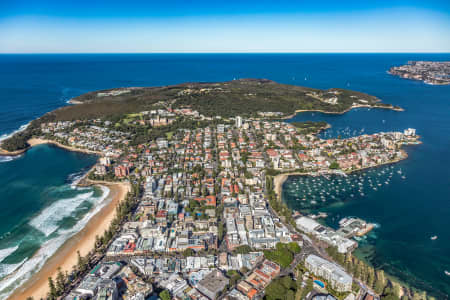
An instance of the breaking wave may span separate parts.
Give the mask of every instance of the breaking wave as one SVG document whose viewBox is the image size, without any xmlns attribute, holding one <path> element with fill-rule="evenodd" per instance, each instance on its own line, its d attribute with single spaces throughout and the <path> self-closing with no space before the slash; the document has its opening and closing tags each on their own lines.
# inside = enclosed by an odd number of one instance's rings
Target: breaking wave
<svg viewBox="0 0 450 300">
<path fill-rule="evenodd" d="M 10 264 L 0 264 L 0 278 L 8 275 L 15 271 L 24 264 L 27 259 L 25 257 L 20 263 Z"/>
<path fill-rule="evenodd" d="M 77 186 L 78 184 L 85 175 L 86 177 L 87 171 L 88 170 L 81 170 L 83 171 L 73 173 L 68 176 L 67 181 L 72 189 L 79 189 L 81 188 Z"/>
<path fill-rule="evenodd" d="M 19 156 L 0 156 L 0 163 L 4 162 L 8 162 L 12 161 L 21 157 L 21 155 L 17 155 Z"/>
<path fill-rule="evenodd" d="M 28 127 L 30 123 L 28 123 L 18 127 L 20 128 L 10 133 L 7 133 L 0 135 L 0 145 L 1 143 L 1 142 L 9 138 L 15 134 L 19 132 L 23 131 Z M 23 155 L 18 155 L 16 156 L 0 156 L 0 163 L 4 162 L 8 162 L 17 159 Z"/>
<path fill-rule="evenodd" d="M 31 123 L 26 123 L 28 124 L 25 124 L 21 126 L 16 130 L 10 133 L 6 134 L 0 135 L 0 142 L 2 142 L 2 141 L 7 139 L 17 133 L 25 130 L 30 124 Z"/>
<path fill-rule="evenodd" d="M 59 224 L 65 217 L 69 217 L 85 200 L 90 200 L 94 193 L 93 191 L 81 194 L 80 194 L 72 198 L 68 198 L 60 200 L 54 203 L 48 207 L 43 210 L 40 214 L 31 220 L 29 224 L 38 230 L 45 234 L 45 236 L 48 236 L 54 232 L 59 228 Z"/>
<path fill-rule="evenodd" d="M 3 249 L 0 250 L 0 262 L 1 262 L 7 257 L 11 254 L 15 252 L 18 248 L 20 246 L 16 246 L 12 247 Z"/>
<path fill-rule="evenodd" d="M 49 258 L 70 238 L 86 226 L 90 219 L 104 207 L 110 201 L 107 201 L 109 190 L 107 187 L 101 186 L 101 195 L 95 198 L 93 190 L 88 191 L 71 198 L 62 199 L 45 208 L 41 213 L 32 219 L 29 224 L 41 232 L 49 239 L 42 243 L 38 251 L 31 258 L 26 258 L 18 264 L 0 264 L 0 278 L 4 278 L 0 282 L 0 299 L 6 298 L 18 287 L 27 281 L 30 277 L 41 269 Z M 73 227 L 66 229 L 59 228 L 59 224 L 63 218 L 73 215 L 76 210 L 84 201 L 88 201 L 93 204 L 93 208 L 76 222 Z M 5 258 L 13 253 L 17 249 L 9 248 L 0 250 L 0 258 Z M 79 189 L 83 191 L 86 189 Z"/>
</svg>

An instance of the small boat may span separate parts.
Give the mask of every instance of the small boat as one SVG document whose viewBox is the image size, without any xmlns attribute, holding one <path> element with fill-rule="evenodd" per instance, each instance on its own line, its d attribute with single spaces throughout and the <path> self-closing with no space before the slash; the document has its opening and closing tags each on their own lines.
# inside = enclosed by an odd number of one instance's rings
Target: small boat
<svg viewBox="0 0 450 300">
<path fill-rule="evenodd" d="M 448 276 L 450 276 L 450 272 L 446 270 L 443 272 Z"/>
<path fill-rule="evenodd" d="M 433 240 L 436 240 L 438 237 L 436 235 L 434 236 L 433 236 L 429 239 Z"/>
</svg>

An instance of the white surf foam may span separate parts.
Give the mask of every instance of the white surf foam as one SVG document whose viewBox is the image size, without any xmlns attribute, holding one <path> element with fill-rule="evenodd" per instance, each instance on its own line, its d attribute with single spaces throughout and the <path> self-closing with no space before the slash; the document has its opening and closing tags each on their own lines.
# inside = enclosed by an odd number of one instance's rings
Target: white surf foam
<svg viewBox="0 0 450 300">
<path fill-rule="evenodd" d="M 81 219 L 77 223 L 74 227 L 64 230 L 58 230 L 58 235 L 42 244 L 40 248 L 34 256 L 24 262 L 13 267 L 4 266 L 4 271 L 10 271 L 3 274 L 10 274 L 0 281 L 0 299 L 6 299 L 16 288 L 20 286 L 34 274 L 42 268 L 48 258 L 50 258 L 65 241 L 81 230 L 96 213 L 110 201 L 106 201 L 109 191 L 108 187 L 101 187 L 102 195 L 96 198 L 91 198 L 95 205 L 93 209 L 89 212 Z M 0 263 L 0 270 L 2 268 Z"/>
<path fill-rule="evenodd" d="M 65 235 L 80 231 L 88 222 L 92 217 L 93 216 L 99 212 L 109 201 L 106 201 L 106 199 L 109 194 L 109 190 L 107 187 L 101 186 L 102 194 L 99 198 L 94 198 L 95 201 L 93 209 L 90 210 L 83 218 L 79 220 L 75 226 L 69 229 L 61 229 L 57 232 L 61 235 Z"/>
<path fill-rule="evenodd" d="M 7 257 L 17 250 L 19 246 L 15 246 L 13 247 L 2 249 L 0 249 L 0 262 L 4 260 Z"/>
<path fill-rule="evenodd" d="M 73 189 L 79 189 L 81 188 L 77 186 L 78 184 L 81 180 L 86 174 L 86 172 L 75 172 L 77 173 L 73 173 L 68 176 L 68 180 L 72 183 L 70 183 L 70 187 Z"/>
<path fill-rule="evenodd" d="M 28 123 L 18 127 L 20 128 L 10 133 L 0 135 L 0 145 L 1 143 L 1 142 L 9 138 L 15 134 L 24 130 L 28 127 L 30 123 Z M 19 158 L 22 155 L 17 155 L 19 156 L 0 156 L 0 163 L 4 162 L 8 162 Z"/>
<path fill-rule="evenodd" d="M 25 257 L 25 259 L 20 262 L 21 263 L 11 264 L 0 264 L 0 278 L 2 278 L 7 275 L 10 274 L 16 270 L 21 266 L 24 264 L 27 259 Z"/>
<path fill-rule="evenodd" d="M 77 207 L 83 202 L 87 200 L 92 197 L 94 192 L 92 190 L 91 192 L 83 193 L 76 196 L 72 198 L 68 198 L 57 201 L 52 204 L 48 207 L 43 210 L 40 214 L 31 220 L 29 224 L 46 235 L 48 236 L 57 230 L 59 226 L 58 223 L 59 222 L 66 217 L 70 216 Z"/>
<path fill-rule="evenodd" d="M 7 139 L 17 133 L 25 130 L 30 124 L 31 123 L 26 123 L 28 124 L 25 124 L 21 126 L 16 130 L 10 133 L 4 134 L 0 136 L 0 142 L 1 142 L 6 139 Z"/>
<path fill-rule="evenodd" d="M 20 155 L 16 156 L 0 156 L 0 163 L 13 161 L 14 160 L 19 158 L 20 157 L 22 156 Z"/>
</svg>

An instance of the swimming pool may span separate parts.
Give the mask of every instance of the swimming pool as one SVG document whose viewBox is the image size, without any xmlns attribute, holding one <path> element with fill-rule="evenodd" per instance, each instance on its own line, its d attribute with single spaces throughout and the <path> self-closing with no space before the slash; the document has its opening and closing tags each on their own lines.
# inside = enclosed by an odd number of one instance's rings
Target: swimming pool
<svg viewBox="0 0 450 300">
<path fill-rule="evenodd" d="M 315 283 L 321 287 L 321 288 L 325 288 L 325 284 L 321 281 L 319 280 L 314 280 L 314 284 Z"/>
</svg>

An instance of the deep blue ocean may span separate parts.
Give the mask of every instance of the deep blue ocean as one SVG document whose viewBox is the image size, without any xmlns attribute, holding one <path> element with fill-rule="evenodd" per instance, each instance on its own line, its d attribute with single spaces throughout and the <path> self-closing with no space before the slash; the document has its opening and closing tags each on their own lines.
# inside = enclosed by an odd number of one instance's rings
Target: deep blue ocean
<svg viewBox="0 0 450 300">
<path fill-rule="evenodd" d="M 283 198 L 293 209 L 312 211 L 327 211 L 330 216 L 324 221 L 333 227 L 343 216 L 358 216 L 379 225 L 366 240 L 361 241 L 358 255 L 409 283 L 435 292 L 443 300 L 450 294 L 450 278 L 443 273 L 450 268 L 450 86 L 432 86 L 419 82 L 397 78 L 386 73 L 390 66 L 404 64 L 409 60 L 450 60 L 450 54 L 97 54 L 69 55 L 0 55 L 0 136 L 9 134 L 42 114 L 67 104 L 70 98 L 93 90 L 133 86 L 155 86 L 200 81 L 223 81 L 244 78 L 266 78 L 282 83 L 319 88 L 347 88 L 375 95 L 384 101 L 405 108 L 404 112 L 381 110 L 356 109 L 343 115 L 326 115 L 318 113 L 301 113 L 294 120 L 325 120 L 333 126 L 321 136 L 345 136 L 415 127 L 424 144 L 406 148 L 410 158 L 391 167 L 383 167 L 358 174 L 341 183 L 335 178 L 325 179 L 312 183 L 304 178 L 292 177 L 285 183 Z M 68 228 L 74 227 L 102 197 L 105 192 L 91 190 L 87 191 L 70 188 L 72 179 L 95 162 L 95 157 L 72 153 L 49 146 L 39 146 L 17 159 L 0 161 L 0 278 L 13 269 L 24 270 L 21 262 L 32 264 L 31 256 L 40 250 L 38 246 L 61 235 Z M 68 218 L 55 221 L 52 217 L 67 199 L 77 199 L 64 215 Z M 314 195 L 318 200 L 316 205 L 306 205 L 302 199 L 308 188 L 308 200 Z M 0 282 L 0 291 L 14 281 L 5 279 Z M 364 190 L 352 190 L 360 181 Z M 328 191 L 340 183 L 340 190 Z M 432 235 L 438 235 L 438 240 L 430 241 Z"/>
</svg>

